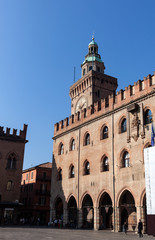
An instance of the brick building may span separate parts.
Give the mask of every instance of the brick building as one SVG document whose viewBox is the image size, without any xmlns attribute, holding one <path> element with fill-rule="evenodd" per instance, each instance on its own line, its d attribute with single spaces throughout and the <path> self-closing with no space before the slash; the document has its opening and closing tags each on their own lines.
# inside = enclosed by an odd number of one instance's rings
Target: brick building
<svg viewBox="0 0 155 240">
<path fill-rule="evenodd" d="M 47 162 L 28 169 L 24 170 L 22 174 L 21 189 L 20 200 L 23 204 L 23 206 L 21 210 L 21 217 L 25 217 L 26 223 L 32 224 L 36 224 L 39 217 L 40 221 L 40 224 L 46 224 L 49 222 L 50 206 L 50 200 L 51 178 L 51 172 L 52 164 L 49 162 Z"/>
<path fill-rule="evenodd" d="M 21 132 L 17 136 L 17 130 L 13 128 L 13 132 L 11 135 L 10 130 L 10 128 L 6 128 L 6 131 L 4 131 L 3 127 L 0 127 L 0 161 L 1 165 L 0 172 L 0 224 L 3 224 L 16 223 L 20 206 L 19 200 L 20 194 L 20 185 L 21 181 L 23 164 L 25 144 L 27 142 L 26 137 L 27 129 L 27 125 L 24 125 L 24 129 L 19 131 Z"/>
<path fill-rule="evenodd" d="M 116 231 L 122 231 L 122 227 L 125 221 L 130 231 L 135 230 L 140 217 L 144 224 L 144 229 L 146 232 L 146 202 L 145 183 L 144 160 L 143 152 L 144 148 L 150 146 L 151 136 L 151 124 L 153 116 L 155 113 L 155 75 L 149 75 L 142 80 L 135 82 L 133 86 L 130 85 L 124 89 L 116 93 L 117 83 L 117 79 L 104 73 L 105 69 L 104 63 L 98 53 L 98 46 L 93 38 L 88 47 L 88 52 L 82 65 L 82 77 L 70 87 L 71 107 L 71 116 L 55 124 L 53 143 L 52 184 L 51 191 L 51 219 L 62 218 L 64 225 L 69 225 L 86 228 L 103 229 L 113 229 Z"/>
</svg>

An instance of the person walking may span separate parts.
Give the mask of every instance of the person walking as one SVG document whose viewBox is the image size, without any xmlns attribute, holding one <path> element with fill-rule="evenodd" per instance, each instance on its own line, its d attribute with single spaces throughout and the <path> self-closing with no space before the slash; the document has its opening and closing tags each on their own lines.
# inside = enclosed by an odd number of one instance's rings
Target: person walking
<svg viewBox="0 0 155 240">
<path fill-rule="evenodd" d="M 138 231 L 139 237 L 143 237 L 142 231 L 143 229 L 143 224 L 141 220 L 142 219 L 139 219 L 138 226 Z"/>
<path fill-rule="evenodd" d="M 124 231 L 126 235 L 127 233 L 127 229 L 128 227 L 126 222 L 124 222 Z"/>
</svg>

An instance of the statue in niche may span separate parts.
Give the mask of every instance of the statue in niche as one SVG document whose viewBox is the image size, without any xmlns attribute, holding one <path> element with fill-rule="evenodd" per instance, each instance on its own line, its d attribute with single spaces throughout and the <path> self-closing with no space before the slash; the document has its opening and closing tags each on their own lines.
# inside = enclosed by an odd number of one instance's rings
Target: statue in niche
<svg viewBox="0 0 155 240">
<path fill-rule="evenodd" d="M 137 141 L 139 134 L 139 128 L 140 120 L 139 120 L 137 112 L 134 112 L 133 117 L 133 119 L 131 123 L 131 135 L 134 140 Z"/>
</svg>

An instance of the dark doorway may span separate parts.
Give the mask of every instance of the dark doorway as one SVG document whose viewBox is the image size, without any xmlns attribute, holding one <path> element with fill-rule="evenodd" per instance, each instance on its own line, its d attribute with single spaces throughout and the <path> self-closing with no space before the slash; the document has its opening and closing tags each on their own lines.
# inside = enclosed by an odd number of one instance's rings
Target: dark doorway
<svg viewBox="0 0 155 240">
<path fill-rule="evenodd" d="M 121 213 L 121 225 L 122 227 L 125 222 L 128 226 L 128 210 L 127 212 L 126 208 L 124 208 Z"/>
<path fill-rule="evenodd" d="M 94 224 L 94 219 L 93 204 L 92 199 L 88 194 L 84 197 L 82 205 L 83 217 L 83 228 L 92 229 Z"/>
<path fill-rule="evenodd" d="M 112 215 L 113 211 L 111 198 L 110 198 L 109 194 L 105 193 L 103 193 L 100 200 L 99 206 L 100 222 L 100 229 L 111 229 L 113 228 L 112 223 Z"/>
<path fill-rule="evenodd" d="M 55 204 L 56 215 L 56 219 L 58 219 L 59 221 L 59 219 L 63 220 L 63 203 L 61 198 L 58 198 Z"/>
<path fill-rule="evenodd" d="M 126 221 L 127 226 L 129 231 L 134 231 L 137 225 L 137 216 L 135 204 L 135 201 L 131 193 L 127 190 L 125 190 L 122 194 L 120 198 L 119 206 L 120 208 L 120 231 L 124 230 L 123 229 L 123 225 Z"/>
<path fill-rule="evenodd" d="M 68 223 L 69 227 L 74 228 L 78 227 L 77 226 L 77 204 L 75 199 L 72 195 L 70 199 L 69 198 L 68 207 Z"/>
</svg>

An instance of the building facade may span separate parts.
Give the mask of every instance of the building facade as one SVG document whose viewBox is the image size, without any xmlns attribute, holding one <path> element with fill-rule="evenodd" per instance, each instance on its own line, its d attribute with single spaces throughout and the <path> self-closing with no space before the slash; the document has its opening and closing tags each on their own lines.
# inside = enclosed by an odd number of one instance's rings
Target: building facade
<svg viewBox="0 0 155 240">
<path fill-rule="evenodd" d="M 28 169 L 24 170 L 22 174 L 21 188 L 20 201 L 23 205 L 21 209 L 20 218 L 24 218 L 25 224 L 39 224 L 43 225 L 48 224 L 49 220 L 50 210 L 50 200 L 51 178 L 51 173 L 52 163 L 48 162 L 47 162 Z M 39 223 L 38 221 L 39 218 Z"/>
<path fill-rule="evenodd" d="M 151 126 L 153 117 L 155 113 L 155 108 L 154 104 L 155 98 L 155 75 L 149 75 L 142 80 L 135 82 L 133 86 L 130 85 L 124 89 L 116 93 L 117 83 L 117 79 L 104 73 L 105 67 L 98 52 L 98 46 L 93 38 L 88 47 L 88 52 L 82 65 L 82 77 L 70 87 L 71 107 L 71 116 L 55 124 L 53 143 L 52 183 L 51 192 L 51 219 L 62 218 L 64 226 L 75 226 L 79 228 L 110 229 L 117 231 L 122 231 L 124 222 L 126 222 L 130 231 L 136 230 L 137 223 L 140 217 L 143 222 L 145 232 L 146 230 L 146 204 L 145 183 L 144 160 L 143 149 L 151 145 Z"/>
<path fill-rule="evenodd" d="M 20 186 L 22 174 L 23 162 L 24 157 L 25 143 L 27 142 L 26 137 L 27 129 L 27 125 L 24 125 L 24 127 L 22 131 L 21 129 L 19 135 L 17 135 L 17 130 L 13 128 L 13 133 L 11 134 L 10 132 L 10 128 L 6 128 L 6 131 L 4 131 L 3 127 L 0 127 L 0 160 L 1 164 L 0 173 L 0 224 L 8 224 L 17 223 L 17 220 L 20 207 L 19 199 L 20 197 Z"/>
</svg>

